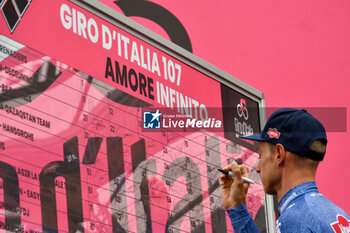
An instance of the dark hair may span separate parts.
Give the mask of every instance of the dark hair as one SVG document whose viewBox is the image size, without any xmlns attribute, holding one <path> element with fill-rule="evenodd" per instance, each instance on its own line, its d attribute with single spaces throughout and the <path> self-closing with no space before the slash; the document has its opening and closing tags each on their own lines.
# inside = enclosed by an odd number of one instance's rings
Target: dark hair
<svg viewBox="0 0 350 233">
<path fill-rule="evenodd" d="M 321 154 L 324 154 L 326 150 L 326 145 L 323 141 L 319 140 L 317 140 L 313 142 L 308 149 L 309 149 L 310 152 Z"/>
</svg>

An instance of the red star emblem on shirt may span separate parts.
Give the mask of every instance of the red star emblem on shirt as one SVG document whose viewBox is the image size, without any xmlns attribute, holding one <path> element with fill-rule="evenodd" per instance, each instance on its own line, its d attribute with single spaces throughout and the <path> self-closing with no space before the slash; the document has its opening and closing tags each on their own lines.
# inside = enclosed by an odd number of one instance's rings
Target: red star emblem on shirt
<svg viewBox="0 0 350 233">
<path fill-rule="evenodd" d="M 338 222 L 335 222 L 331 224 L 332 227 L 336 233 L 338 233 L 349 232 L 350 230 L 350 226 L 349 222 L 345 217 L 341 215 L 337 215 L 337 218 Z"/>
</svg>

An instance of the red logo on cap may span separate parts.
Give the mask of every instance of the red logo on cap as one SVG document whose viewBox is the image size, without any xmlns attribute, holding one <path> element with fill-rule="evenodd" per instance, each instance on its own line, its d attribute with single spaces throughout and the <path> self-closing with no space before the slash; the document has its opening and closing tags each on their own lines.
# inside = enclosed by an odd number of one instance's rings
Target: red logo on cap
<svg viewBox="0 0 350 233">
<path fill-rule="evenodd" d="M 276 130 L 278 129 L 274 128 L 269 128 L 268 132 L 266 133 L 268 134 L 270 138 L 274 138 L 278 139 L 279 138 L 281 133 Z"/>
<path fill-rule="evenodd" d="M 341 215 L 337 215 L 337 218 L 338 222 L 335 222 L 331 224 L 332 227 L 336 233 L 350 232 L 350 226 L 349 222 L 350 223 L 345 217 Z"/>
</svg>

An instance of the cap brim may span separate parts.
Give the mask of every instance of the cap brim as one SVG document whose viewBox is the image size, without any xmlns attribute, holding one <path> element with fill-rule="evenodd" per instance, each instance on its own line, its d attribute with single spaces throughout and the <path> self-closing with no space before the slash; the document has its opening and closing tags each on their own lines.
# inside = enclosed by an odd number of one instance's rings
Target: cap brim
<svg viewBox="0 0 350 233">
<path fill-rule="evenodd" d="M 240 136 L 239 138 L 251 140 L 256 141 L 263 141 L 263 140 L 260 135 L 261 134 L 253 134 L 255 135 L 244 136 Z"/>
</svg>

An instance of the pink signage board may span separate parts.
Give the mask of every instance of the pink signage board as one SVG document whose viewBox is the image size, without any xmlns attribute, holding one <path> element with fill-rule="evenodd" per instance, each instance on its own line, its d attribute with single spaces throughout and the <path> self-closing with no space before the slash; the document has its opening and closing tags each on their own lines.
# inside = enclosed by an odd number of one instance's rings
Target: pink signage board
<svg viewBox="0 0 350 233">
<path fill-rule="evenodd" d="M 255 145 L 239 139 L 238 136 L 260 131 L 261 120 L 261 94 L 244 89 L 236 83 L 209 75 L 207 70 L 197 68 L 187 59 L 180 59 L 172 49 L 161 44 L 151 43 L 116 25 L 116 22 L 66 0 L 53 1 L 1 1 L 3 15 L 0 19 L 0 153 L 0 230 L 21 230 L 28 232 L 234 232 L 221 205 L 221 193 L 218 181 L 220 175 L 217 170 L 236 158 L 246 164 L 255 183 L 251 186 L 246 204 L 261 230 L 265 229 L 264 191 L 255 169 L 258 161 Z"/>
</svg>

